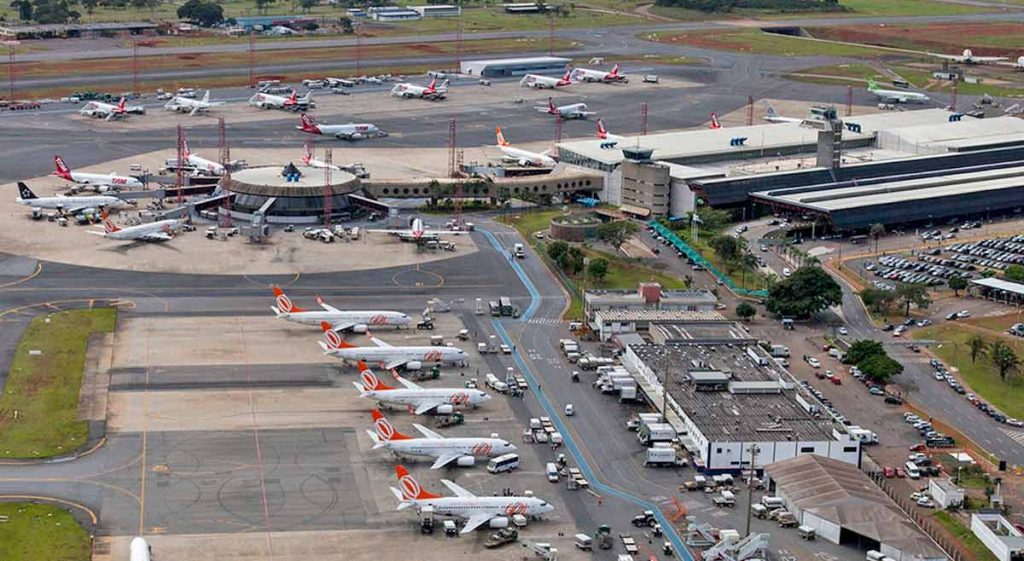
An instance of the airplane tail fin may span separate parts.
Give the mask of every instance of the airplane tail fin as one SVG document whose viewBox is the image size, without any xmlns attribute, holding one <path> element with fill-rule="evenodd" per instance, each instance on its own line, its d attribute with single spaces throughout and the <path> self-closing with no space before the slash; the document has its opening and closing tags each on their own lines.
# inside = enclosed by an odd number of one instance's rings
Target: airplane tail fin
<svg viewBox="0 0 1024 561">
<path fill-rule="evenodd" d="M 557 114 L 557 109 L 553 103 L 553 99 L 549 96 L 548 101 L 548 112 L 552 114 Z"/>
<path fill-rule="evenodd" d="M 122 96 L 119 101 L 116 107 L 116 112 L 121 113 L 127 112 L 126 111 L 126 98 Z"/>
<path fill-rule="evenodd" d="M 301 121 L 301 125 L 300 130 L 308 133 L 317 134 L 322 134 L 317 124 L 314 116 L 303 112 L 300 117 Z"/>
<path fill-rule="evenodd" d="M 608 131 L 605 128 L 601 119 L 597 119 L 597 131 L 596 136 L 601 139 L 607 139 L 608 135 Z"/>
<path fill-rule="evenodd" d="M 610 72 L 610 76 L 617 77 L 619 73 L 619 65 L 615 64 L 613 67 L 612 71 Z"/>
<path fill-rule="evenodd" d="M 103 210 L 101 214 L 102 221 L 104 228 L 104 233 L 108 234 L 116 232 L 120 230 L 120 228 L 113 224 L 109 219 L 106 210 Z"/>
<path fill-rule="evenodd" d="M 304 164 L 309 165 L 311 160 L 313 159 L 313 151 L 311 145 L 307 142 L 304 146 L 304 155 L 302 160 Z"/>
<path fill-rule="evenodd" d="M 343 348 L 352 348 L 353 346 L 345 341 L 333 328 L 333 326 L 328 322 L 322 320 L 321 325 L 323 333 L 323 341 L 325 350 L 331 351 Z"/>
<path fill-rule="evenodd" d="M 408 440 L 412 438 L 397 431 L 378 409 L 372 410 L 372 416 L 374 420 L 374 428 L 376 436 L 382 441 L 387 441 Z"/>
<path fill-rule="evenodd" d="M 709 129 L 718 129 L 723 128 L 718 120 L 718 117 L 716 113 L 710 113 L 710 120 Z"/>
<path fill-rule="evenodd" d="M 447 90 L 450 83 L 449 79 L 445 79 L 442 83 L 438 89 L 446 91 Z"/>
<path fill-rule="evenodd" d="M 395 388 L 382 383 L 363 361 L 359 361 L 357 365 L 360 371 L 360 376 L 362 383 L 362 391 L 390 390 Z"/>
<path fill-rule="evenodd" d="M 426 91 L 431 92 L 437 91 L 436 90 L 436 77 L 431 79 L 431 81 L 426 88 Z"/>
<path fill-rule="evenodd" d="M 182 147 L 182 153 L 183 157 L 187 159 L 191 155 L 187 140 L 187 138 L 183 132 L 181 137 Z"/>
<path fill-rule="evenodd" d="M 867 88 L 869 90 L 873 90 L 878 88 L 877 84 L 874 79 L 869 79 L 868 81 Z"/>
<path fill-rule="evenodd" d="M 773 117 L 777 116 L 777 114 L 774 108 L 771 104 L 766 101 L 765 104 L 766 111 L 766 115 L 769 117 Z"/>
<path fill-rule="evenodd" d="M 72 173 L 70 169 L 60 155 L 55 155 L 54 159 L 55 163 L 56 170 L 54 175 L 61 177 L 67 180 L 72 180 Z"/>
<path fill-rule="evenodd" d="M 398 478 L 401 493 L 401 497 L 403 501 L 423 500 L 440 498 L 442 496 L 425 491 L 416 480 L 415 480 L 404 466 L 398 465 L 396 468 L 396 474 Z"/>
<path fill-rule="evenodd" d="M 500 127 L 496 127 L 496 137 L 498 146 L 509 146 L 511 145 L 505 138 Z"/>
<path fill-rule="evenodd" d="M 29 200 L 39 198 L 24 182 L 18 182 L 19 195 L 22 200 Z"/>
<path fill-rule="evenodd" d="M 399 502 L 396 510 L 403 510 L 411 506 L 415 506 L 413 502 L 405 500 L 401 491 L 393 487 L 389 487 L 389 488 Z"/>
<path fill-rule="evenodd" d="M 563 83 L 564 82 L 570 82 L 571 80 L 572 69 L 567 69 L 565 73 L 562 78 Z"/>
<path fill-rule="evenodd" d="M 202 102 L 205 103 L 209 103 L 210 96 L 210 92 L 211 91 L 207 90 L 204 95 L 202 99 Z"/>
<path fill-rule="evenodd" d="M 287 295 L 283 291 L 280 287 L 274 286 L 273 288 L 273 292 L 275 296 L 277 307 L 280 311 L 286 313 L 300 312 L 307 311 L 302 308 L 295 306 Z"/>
<path fill-rule="evenodd" d="M 293 105 L 298 103 L 297 92 L 294 90 L 292 90 L 291 94 L 286 102 Z"/>
</svg>

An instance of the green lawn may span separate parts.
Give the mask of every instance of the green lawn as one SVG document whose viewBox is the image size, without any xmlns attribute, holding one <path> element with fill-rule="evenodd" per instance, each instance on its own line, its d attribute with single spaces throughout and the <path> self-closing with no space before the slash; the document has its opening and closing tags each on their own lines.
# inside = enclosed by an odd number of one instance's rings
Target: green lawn
<svg viewBox="0 0 1024 561">
<path fill-rule="evenodd" d="M 951 324 L 911 330 L 912 336 L 916 339 L 928 339 L 950 342 L 942 344 L 941 348 L 937 345 L 932 346 L 932 351 L 950 366 L 956 366 L 972 391 L 995 406 L 1009 417 L 1024 418 L 1024 381 L 1010 375 L 1006 384 L 1000 381 L 997 370 L 983 357 L 979 357 L 976 363 L 972 363 L 967 341 L 974 333 Z M 998 339 L 992 337 L 984 337 L 989 344 Z M 1017 343 L 1007 338 L 1003 339 L 1013 346 Z M 1019 357 L 1023 351 L 1017 350 Z"/>
<path fill-rule="evenodd" d="M 840 44 L 763 32 L 758 29 L 743 29 L 732 31 L 708 31 L 677 33 L 641 33 L 640 38 L 670 44 L 691 45 L 711 49 L 733 51 L 755 54 L 766 54 L 788 56 L 825 56 L 863 58 L 872 58 L 889 54 L 884 50 L 861 46 Z"/>
<path fill-rule="evenodd" d="M 429 18 L 421 20 L 388 24 L 386 28 L 375 27 L 369 32 L 375 35 L 437 33 L 456 31 L 461 20 L 464 32 L 504 31 L 534 31 L 547 29 L 549 24 L 547 15 L 508 15 L 500 8 L 464 8 L 461 18 Z M 577 8 L 568 16 L 556 17 L 554 23 L 556 28 L 596 28 L 623 25 L 639 25 L 649 22 L 645 18 L 623 14 L 590 11 Z"/>
<path fill-rule="evenodd" d="M 91 545 L 89 535 L 67 511 L 50 505 L 25 503 L 0 503 L 0 515 L 7 517 L 8 521 L 0 524 L 0 558 L 4 561 L 87 561 L 91 558 Z"/>
<path fill-rule="evenodd" d="M 32 321 L 15 350 L 0 406 L 0 457 L 23 458 L 42 458 L 69 452 L 85 443 L 87 436 L 87 424 L 76 419 L 77 404 L 82 380 L 88 336 L 95 331 L 110 332 L 114 328 L 116 313 L 112 308 L 91 310 L 80 310 L 41 315 Z M 42 354 L 29 354 L 37 351 Z"/>
<path fill-rule="evenodd" d="M 1005 314 L 1005 315 L 981 317 L 964 320 L 964 323 L 975 325 L 982 328 L 1001 333 L 1005 332 L 1010 327 L 1014 324 L 1024 320 L 1024 315 L 1018 316 L 1018 314 Z"/>
<path fill-rule="evenodd" d="M 938 511 L 931 516 L 944 527 L 967 549 L 971 552 L 976 561 L 996 561 L 996 557 L 991 552 L 973 533 L 968 526 L 967 526 L 948 512 Z"/>
</svg>

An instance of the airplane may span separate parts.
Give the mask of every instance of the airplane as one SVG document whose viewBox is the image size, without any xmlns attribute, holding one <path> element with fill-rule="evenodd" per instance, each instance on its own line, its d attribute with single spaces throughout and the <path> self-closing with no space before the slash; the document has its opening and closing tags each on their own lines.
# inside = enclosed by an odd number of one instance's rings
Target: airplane
<svg viewBox="0 0 1024 561">
<path fill-rule="evenodd" d="M 104 120 L 109 121 L 115 118 L 126 118 L 128 113 L 126 105 L 126 99 L 122 96 L 117 104 L 113 104 L 97 101 L 91 101 L 79 110 L 80 115 L 99 118 L 104 118 Z"/>
<path fill-rule="evenodd" d="M 152 242 L 164 242 L 172 239 L 172 233 L 179 225 L 178 220 L 172 219 L 164 220 L 123 228 L 118 227 L 110 221 L 104 209 L 102 216 L 104 232 L 89 231 L 90 234 L 103 236 L 110 239 Z"/>
<path fill-rule="evenodd" d="M 561 78 L 555 78 L 534 74 L 528 74 L 523 77 L 520 82 L 520 86 L 525 87 L 529 87 L 537 89 L 553 89 L 570 85 L 572 84 L 571 74 L 571 70 L 567 70 Z"/>
<path fill-rule="evenodd" d="M 496 435 L 488 438 L 474 437 L 454 437 L 448 438 L 419 424 L 412 424 L 424 437 L 413 437 L 398 432 L 378 409 L 373 409 L 374 431 L 366 431 L 374 443 L 373 449 L 386 448 L 397 454 L 431 457 L 435 460 L 430 469 L 437 469 L 453 464 L 460 467 L 469 467 L 475 465 L 477 456 L 489 458 L 517 451 L 517 447 Z"/>
<path fill-rule="evenodd" d="M 72 172 L 60 155 L 55 155 L 54 159 L 56 168 L 54 175 L 82 186 L 93 186 L 99 193 L 108 189 L 143 188 L 143 184 L 139 179 L 129 176 L 119 176 L 112 172 L 108 174 L 103 174 L 79 172 Z"/>
<path fill-rule="evenodd" d="M 295 128 L 303 132 L 319 135 L 333 136 L 340 140 L 358 140 L 379 137 L 385 137 L 389 135 L 372 124 L 359 124 L 351 123 L 336 125 L 325 125 L 317 123 L 314 116 L 303 112 L 301 116 L 301 125 Z"/>
<path fill-rule="evenodd" d="M 368 230 L 369 232 L 384 233 L 398 236 L 403 241 L 412 241 L 416 242 L 432 240 L 437 240 L 440 236 L 449 235 L 464 235 L 468 232 L 457 230 L 435 230 L 427 231 L 422 219 L 416 218 L 411 221 L 409 229 L 390 230 L 384 229 L 378 229 Z"/>
<path fill-rule="evenodd" d="M 616 83 L 627 83 L 628 79 L 625 75 L 619 74 L 619 67 L 617 63 L 610 72 L 598 70 L 594 70 L 583 68 L 577 68 L 573 70 L 574 78 L 578 81 L 593 82 Z"/>
<path fill-rule="evenodd" d="M 584 103 L 578 103 L 561 106 L 556 107 L 553 103 L 552 98 L 549 97 L 547 107 L 534 107 L 537 111 L 547 113 L 561 119 L 586 119 L 593 115 L 597 113 L 587 111 L 587 105 Z"/>
<path fill-rule="evenodd" d="M 419 370 L 424 363 L 432 362 L 437 363 L 465 364 L 467 359 L 466 352 L 456 347 L 440 346 L 394 346 L 372 336 L 367 328 L 365 332 L 375 346 L 355 346 L 344 341 L 330 322 L 324 321 L 320 323 L 323 331 L 323 340 L 317 342 L 325 353 L 344 360 L 380 362 L 389 370 L 401 367 L 410 370 Z"/>
<path fill-rule="evenodd" d="M 446 497 L 425 491 L 404 466 L 399 465 L 395 467 L 400 489 L 390 487 L 391 491 L 399 501 L 398 511 L 410 507 L 416 507 L 421 510 L 430 506 L 435 514 L 455 516 L 467 520 L 460 534 L 467 534 L 486 524 L 491 528 L 506 528 L 512 515 L 537 516 L 552 512 L 555 507 L 542 499 L 532 496 L 477 496 L 446 478 L 440 481 L 456 496 Z"/>
<path fill-rule="evenodd" d="M 764 116 L 764 120 L 775 123 L 793 122 L 794 123 L 802 123 L 804 119 L 797 118 L 785 117 L 778 114 L 770 103 L 764 102 L 766 109 L 766 115 Z"/>
<path fill-rule="evenodd" d="M 152 549 L 144 538 L 140 537 L 134 537 L 131 541 L 129 547 L 129 561 L 151 561 L 151 555 Z"/>
<path fill-rule="evenodd" d="M 396 84 L 390 92 L 391 96 L 405 99 L 414 98 L 418 98 L 430 100 L 441 100 L 445 98 L 448 90 L 449 80 L 444 80 L 439 87 L 436 83 L 436 78 L 433 78 L 427 86 L 420 86 L 405 82 Z"/>
<path fill-rule="evenodd" d="M 329 169 L 337 171 L 341 171 L 341 168 L 332 164 L 327 164 L 326 162 L 316 159 L 311 145 L 307 143 L 304 147 L 304 155 L 302 161 L 306 166 L 318 169 Z"/>
<path fill-rule="evenodd" d="M 271 307 L 277 318 L 305 325 L 321 325 L 326 322 L 331 329 L 337 332 L 349 331 L 357 333 L 365 333 L 371 325 L 375 327 L 392 326 L 396 327 L 409 324 L 412 320 L 407 314 L 393 311 L 343 311 L 325 303 L 321 297 L 317 296 L 317 302 L 323 310 L 307 310 L 294 305 L 290 299 L 281 288 L 276 286 L 272 289 L 276 299 L 275 305 Z"/>
<path fill-rule="evenodd" d="M 718 117 L 716 113 L 711 113 L 710 118 L 709 129 L 718 129 L 723 128 L 718 120 Z"/>
<path fill-rule="evenodd" d="M 553 166 L 557 163 L 550 155 L 550 149 L 542 153 L 537 153 L 513 147 L 505 138 L 500 127 L 496 127 L 496 134 L 497 146 L 506 158 L 512 161 L 518 161 L 520 165 Z"/>
<path fill-rule="evenodd" d="M 880 99 L 886 101 L 900 103 L 926 103 L 931 100 L 927 95 L 920 93 L 898 90 L 888 90 L 879 88 L 877 84 L 874 80 L 869 80 L 867 88 L 869 92 L 873 94 Z"/>
<path fill-rule="evenodd" d="M 248 101 L 249 105 L 262 109 L 285 109 L 294 111 L 298 110 L 307 109 L 315 106 L 312 100 L 311 92 L 302 97 L 298 97 L 294 89 L 288 97 L 265 93 L 255 93 Z"/>
<path fill-rule="evenodd" d="M 41 209 L 57 209 L 67 213 L 74 214 L 92 209 L 123 208 L 132 203 L 117 197 L 108 195 L 84 196 L 70 196 L 39 197 L 23 182 L 18 182 L 19 196 L 15 201 L 19 204 Z"/>
<path fill-rule="evenodd" d="M 225 174 L 225 169 L 223 165 L 218 163 L 201 157 L 195 154 L 191 153 L 186 138 L 183 137 L 182 142 L 183 155 L 186 162 L 198 170 L 216 176 L 221 176 Z"/>
<path fill-rule="evenodd" d="M 1008 60 L 1008 57 L 992 56 L 974 56 L 970 49 L 964 49 L 961 55 L 949 55 L 937 53 L 927 53 L 931 56 L 959 63 L 970 64 L 983 64 Z"/>
<path fill-rule="evenodd" d="M 399 376 L 393 370 L 393 376 L 405 387 L 397 388 L 383 384 L 363 361 L 358 361 L 361 382 L 352 382 L 360 393 L 360 397 L 373 399 L 385 403 L 407 406 L 411 414 L 422 415 L 430 413 L 442 415 L 451 415 L 457 408 L 468 407 L 477 407 L 492 399 L 488 394 L 478 389 L 456 388 L 424 388 Z M 341 338 L 331 331 L 335 337 Z"/>
<path fill-rule="evenodd" d="M 210 101 L 210 91 L 207 90 L 202 99 L 198 100 L 180 95 L 175 96 L 164 105 L 165 109 L 172 110 L 179 112 L 188 112 L 189 116 L 193 116 L 201 112 L 205 112 L 214 107 L 222 105 L 226 102 L 221 101 L 213 102 Z"/>
<path fill-rule="evenodd" d="M 610 149 L 616 147 L 617 144 L 626 139 L 624 137 L 610 133 L 604 126 L 602 120 L 598 118 L 597 123 L 597 131 L 596 136 L 603 141 L 599 146 L 604 149 Z"/>
</svg>

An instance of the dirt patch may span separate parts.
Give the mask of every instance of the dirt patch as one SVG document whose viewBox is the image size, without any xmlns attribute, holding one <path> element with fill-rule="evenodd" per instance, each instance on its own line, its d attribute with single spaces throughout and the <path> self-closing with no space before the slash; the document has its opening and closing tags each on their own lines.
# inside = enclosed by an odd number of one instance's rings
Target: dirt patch
<svg viewBox="0 0 1024 561">
<path fill-rule="evenodd" d="M 958 53 L 965 49 L 971 49 L 975 55 L 986 56 L 1005 56 L 1008 49 L 1021 48 L 1019 44 L 1015 45 L 1008 42 L 1024 36 L 1024 26 L 1017 23 L 997 23 L 989 24 L 967 23 L 952 23 L 921 26 L 862 26 L 819 28 L 809 28 L 808 32 L 816 38 L 908 49 L 929 50 L 952 53 Z M 994 46 L 990 43 L 995 40 L 1006 41 L 1005 46 Z"/>
</svg>

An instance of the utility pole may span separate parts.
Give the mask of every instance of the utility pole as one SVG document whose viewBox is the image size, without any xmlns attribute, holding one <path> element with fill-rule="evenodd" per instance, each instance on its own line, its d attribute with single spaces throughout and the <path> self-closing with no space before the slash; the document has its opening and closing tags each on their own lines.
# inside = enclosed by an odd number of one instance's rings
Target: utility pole
<svg viewBox="0 0 1024 561">
<path fill-rule="evenodd" d="M 745 531 L 744 536 L 746 537 L 750 535 L 752 511 L 753 491 L 753 482 L 758 448 L 756 444 L 752 443 L 750 447 L 751 454 L 750 473 L 748 480 L 748 497 L 746 518 Z"/>
<path fill-rule="evenodd" d="M 15 66 L 16 46 L 20 44 L 20 42 L 15 40 L 2 42 L 8 49 L 8 61 L 9 95 L 9 99 L 13 101 L 15 93 Z"/>
<path fill-rule="evenodd" d="M 554 45 L 555 25 L 555 21 L 554 16 L 549 14 L 549 35 L 548 56 L 554 56 Z"/>
<path fill-rule="evenodd" d="M 642 101 L 641 112 L 642 121 L 641 124 L 641 130 L 640 132 L 641 136 L 646 136 L 648 129 L 648 104 L 645 100 L 643 103 Z"/>
<path fill-rule="evenodd" d="M 254 47 L 255 37 L 254 33 L 250 33 L 248 39 L 248 46 L 249 78 L 249 87 L 255 87 L 254 74 Z"/>
</svg>

